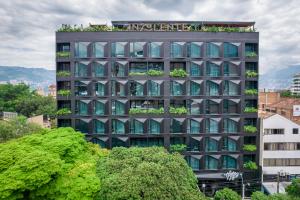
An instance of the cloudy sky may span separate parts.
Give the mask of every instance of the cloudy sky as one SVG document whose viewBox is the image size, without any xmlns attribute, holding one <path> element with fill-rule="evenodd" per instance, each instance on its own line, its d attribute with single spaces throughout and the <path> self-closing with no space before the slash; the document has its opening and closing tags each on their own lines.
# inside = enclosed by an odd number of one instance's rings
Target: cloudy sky
<svg viewBox="0 0 300 200">
<path fill-rule="evenodd" d="M 211 20 L 256 21 L 256 27 L 260 33 L 260 69 L 263 74 L 275 68 L 282 68 L 293 65 L 300 65 L 300 0 L 181 0 L 47 0 L 1 0 L 0 3 L 0 66 L 11 66 L 42 67 L 50 69 L 55 69 L 55 64 L 54 59 L 55 53 L 55 30 L 62 24 L 69 24 L 108 23 L 112 20 Z"/>
</svg>

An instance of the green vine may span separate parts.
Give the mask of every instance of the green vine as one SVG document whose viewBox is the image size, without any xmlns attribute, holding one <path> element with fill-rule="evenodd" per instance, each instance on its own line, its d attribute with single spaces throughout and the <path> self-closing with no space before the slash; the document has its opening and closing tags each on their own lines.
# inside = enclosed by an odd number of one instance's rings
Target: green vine
<svg viewBox="0 0 300 200">
<path fill-rule="evenodd" d="M 246 95 L 257 95 L 258 94 L 258 90 L 256 89 L 246 89 L 245 92 Z"/>
<path fill-rule="evenodd" d="M 258 75 L 258 73 L 254 71 L 248 70 L 246 72 L 246 77 L 251 78 L 257 77 Z"/>
<path fill-rule="evenodd" d="M 187 110 L 185 107 L 180 107 L 174 108 L 176 107 L 170 107 L 169 109 L 169 113 L 174 114 L 179 114 L 179 115 L 183 114 L 187 114 L 188 111 Z"/>
<path fill-rule="evenodd" d="M 138 114 L 163 114 L 164 112 L 164 108 L 155 109 L 155 108 L 144 109 L 140 108 L 130 108 L 129 113 L 129 114 L 133 115 Z"/>
<path fill-rule="evenodd" d="M 72 74 L 68 71 L 59 71 L 55 74 L 59 77 L 66 77 L 71 75 Z"/>
<path fill-rule="evenodd" d="M 246 107 L 244 111 L 246 113 L 253 113 L 258 112 L 258 109 L 254 107 Z"/>
<path fill-rule="evenodd" d="M 252 161 L 247 161 L 249 162 L 244 163 L 244 167 L 245 169 L 256 170 L 258 169 L 258 167 L 256 163 Z"/>
<path fill-rule="evenodd" d="M 183 69 L 175 69 L 171 71 L 170 74 L 171 77 L 186 77 L 188 75 L 186 71 Z"/>
<path fill-rule="evenodd" d="M 246 57 L 257 57 L 257 53 L 255 52 L 246 52 Z"/>
<path fill-rule="evenodd" d="M 71 95 L 71 91 L 69 90 L 62 89 L 58 91 L 57 90 L 57 94 L 63 96 L 67 96 Z"/>
<path fill-rule="evenodd" d="M 163 71 L 158 70 L 154 70 L 152 69 L 148 71 L 147 74 L 147 75 L 152 76 L 162 76 L 164 74 Z"/>
<path fill-rule="evenodd" d="M 173 145 L 170 145 L 170 152 L 177 152 L 182 153 L 180 152 L 186 151 L 187 147 L 187 145 L 183 144 L 177 144 Z"/>
<path fill-rule="evenodd" d="M 58 58 L 69 58 L 70 56 L 70 52 L 66 51 L 59 51 L 61 52 L 57 52 L 56 55 Z"/>
<path fill-rule="evenodd" d="M 250 133 L 254 133 L 257 132 L 257 128 L 255 126 L 249 125 L 245 125 L 244 128 L 244 132 Z"/>
<path fill-rule="evenodd" d="M 61 108 L 63 109 L 59 109 L 56 113 L 56 115 L 60 116 L 63 115 L 67 115 L 72 113 L 70 109 L 66 108 Z"/>
<path fill-rule="evenodd" d="M 243 146 L 243 150 L 246 151 L 253 152 L 257 150 L 257 149 L 256 145 L 248 144 L 247 144 Z"/>
</svg>

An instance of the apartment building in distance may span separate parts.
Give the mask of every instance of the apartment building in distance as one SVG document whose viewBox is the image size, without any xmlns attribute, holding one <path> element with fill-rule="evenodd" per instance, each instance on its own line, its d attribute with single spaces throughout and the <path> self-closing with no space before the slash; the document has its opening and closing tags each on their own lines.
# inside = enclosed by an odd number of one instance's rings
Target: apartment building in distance
<svg viewBox="0 0 300 200">
<path fill-rule="evenodd" d="M 290 92 L 294 95 L 300 95 L 300 74 L 296 74 L 293 76 L 293 80 L 291 88 L 290 87 Z"/>
<path fill-rule="evenodd" d="M 112 21 L 112 28 L 104 25 L 94 25 L 90 27 L 93 31 L 86 29 L 74 30 L 70 32 L 64 31 L 65 26 L 56 33 L 57 105 L 61 114 L 58 118 L 58 127 L 70 126 L 85 134 L 87 139 L 105 148 L 112 148 L 118 146 L 162 146 L 168 149 L 184 144 L 183 154 L 199 179 L 199 186 L 204 188 L 207 193 L 212 193 L 225 186 L 241 191 L 240 177 L 231 182 L 225 179 L 224 173 L 231 171 L 242 173 L 245 183 L 250 183 L 252 188 L 260 183 L 259 150 L 244 148 L 250 146 L 259 146 L 259 124 L 257 112 L 258 98 L 258 59 L 259 35 L 254 28 L 254 22 L 216 22 L 194 21 Z"/>
</svg>

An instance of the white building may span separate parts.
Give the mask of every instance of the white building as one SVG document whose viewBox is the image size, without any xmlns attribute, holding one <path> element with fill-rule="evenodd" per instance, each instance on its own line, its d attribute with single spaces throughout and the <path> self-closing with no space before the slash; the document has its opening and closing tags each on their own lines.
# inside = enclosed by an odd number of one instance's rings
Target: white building
<svg viewBox="0 0 300 200">
<path fill-rule="evenodd" d="M 300 95 L 300 74 L 297 74 L 293 76 L 293 81 L 292 85 L 290 89 L 291 93 L 295 95 Z"/>
<path fill-rule="evenodd" d="M 278 114 L 275 114 L 262 120 L 263 135 L 262 142 L 262 167 L 264 182 L 269 182 L 265 185 L 270 185 L 270 181 L 271 182 L 275 182 L 275 193 L 276 191 L 276 183 L 278 172 L 280 175 L 280 179 L 283 181 L 288 181 L 289 178 L 297 176 L 300 177 L 300 135 L 299 133 L 300 129 L 300 125 Z M 281 187 L 279 191 L 282 191 Z"/>
</svg>

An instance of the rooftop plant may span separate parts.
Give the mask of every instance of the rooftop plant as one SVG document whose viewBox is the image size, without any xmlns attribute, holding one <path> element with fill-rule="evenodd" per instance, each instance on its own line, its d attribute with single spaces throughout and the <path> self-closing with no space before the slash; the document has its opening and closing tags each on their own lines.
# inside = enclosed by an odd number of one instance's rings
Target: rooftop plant
<svg viewBox="0 0 300 200">
<path fill-rule="evenodd" d="M 258 75 L 258 73 L 254 71 L 250 70 L 247 70 L 246 73 L 246 77 L 251 78 L 257 77 Z"/>
<path fill-rule="evenodd" d="M 249 113 L 253 113 L 254 111 L 254 113 L 258 111 L 258 109 L 254 107 L 246 107 L 244 111 L 244 112 Z"/>
<path fill-rule="evenodd" d="M 63 109 L 59 109 L 56 113 L 58 116 L 63 115 L 71 114 L 72 113 L 70 109 L 68 108 L 61 108 Z"/>
<path fill-rule="evenodd" d="M 257 95 L 258 94 L 258 90 L 256 89 L 246 89 L 245 92 L 246 95 Z"/>
<path fill-rule="evenodd" d="M 249 162 L 245 162 L 243 166 L 244 166 L 245 169 L 256 170 L 258 169 L 258 167 L 256 163 L 252 161 L 247 161 Z"/>
<path fill-rule="evenodd" d="M 60 58 L 68 58 L 70 56 L 70 52 L 68 51 L 60 51 L 56 53 L 56 56 Z"/>
<path fill-rule="evenodd" d="M 70 90 L 62 89 L 60 90 L 58 90 L 57 93 L 59 95 L 64 96 L 68 96 L 72 93 L 71 92 Z"/>
<path fill-rule="evenodd" d="M 69 76 L 72 74 L 68 71 L 59 71 L 55 74 L 59 77 L 64 77 Z"/>
<path fill-rule="evenodd" d="M 257 132 L 257 128 L 255 126 L 249 125 L 245 125 L 244 128 L 244 132 L 250 133 L 254 133 Z"/>
<path fill-rule="evenodd" d="M 175 69 L 170 72 L 170 76 L 175 77 L 186 77 L 188 75 L 186 71 L 183 69 Z"/>
<path fill-rule="evenodd" d="M 150 70 L 146 73 L 150 76 L 162 76 L 164 74 L 163 71 L 159 70 L 154 70 L 152 69 Z"/>
<path fill-rule="evenodd" d="M 255 52 L 246 52 L 246 57 L 256 57 L 257 55 L 257 53 Z"/>
<path fill-rule="evenodd" d="M 243 146 L 243 150 L 246 151 L 253 152 L 257 150 L 257 149 L 256 145 L 250 144 L 246 144 Z"/>
<path fill-rule="evenodd" d="M 174 114 L 186 114 L 188 112 L 186 108 L 183 106 L 181 107 L 176 107 L 178 108 L 172 107 L 169 108 L 169 113 Z"/>
<path fill-rule="evenodd" d="M 129 113 L 130 114 L 163 114 L 164 112 L 164 108 L 155 109 L 155 108 L 146 109 L 138 108 L 130 108 Z"/>
</svg>

